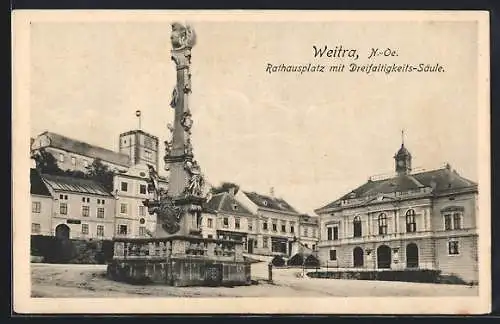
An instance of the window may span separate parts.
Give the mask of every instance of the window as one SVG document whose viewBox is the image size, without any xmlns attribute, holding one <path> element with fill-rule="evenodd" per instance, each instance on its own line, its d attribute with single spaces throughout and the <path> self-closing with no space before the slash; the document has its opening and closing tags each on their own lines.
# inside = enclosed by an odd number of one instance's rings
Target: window
<svg viewBox="0 0 500 324">
<path fill-rule="evenodd" d="M 278 223 L 274 222 L 272 224 L 272 229 L 275 233 L 277 230 L 277 224 Z"/>
<path fill-rule="evenodd" d="M 76 165 L 76 158 L 75 157 L 71 157 L 71 163 L 73 166 Z"/>
<path fill-rule="evenodd" d="M 59 155 L 59 160 L 60 162 L 64 162 L 64 155 L 65 154 L 61 153 Z"/>
<path fill-rule="evenodd" d="M 90 199 L 86 197 L 82 197 L 82 202 L 85 203 L 85 202 L 89 203 L 90 201 Z M 98 201 L 99 203 L 99 200 Z"/>
<path fill-rule="evenodd" d="M 281 232 L 285 233 L 286 231 L 286 224 L 282 224 L 281 227 Z"/>
<path fill-rule="evenodd" d="M 34 233 L 40 233 L 41 231 L 41 225 L 37 223 L 32 223 L 32 225 L 31 232 Z"/>
<path fill-rule="evenodd" d="M 98 207 L 97 210 L 97 218 L 104 218 L 104 213 L 105 211 L 103 207 Z"/>
<path fill-rule="evenodd" d="M 41 211 L 41 202 L 32 202 L 32 212 L 35 213 L 40 213 Z"/>
<path fill-rule="evenodd" d="M 241 219 L 237 218 L 235 220 L 235 227 L 236 229 L 240 229 L 240 220 Z"/>
<path fill-rule="evenodd" d="M 336 250 L 330 250 L 330 260 L 332 261 L 336 261 L 337 259 L 337 254 Z"/>
<path fill-rule="evenodd" d="M 338 240 L 338 226 L 332 226 L 327 228 L 327 240 Z"/>
<path fill-rule="evenodd" d="M 263 248 L 268 248 L 268 239 L 269 238 L 265 237 L 263 239 Z"/>
<path fill-rule="evenodd" d="M 460 229 L 461 229 L 461 214 L 459 213 L 454 213 L 453 216 L 453 227 L 455 230 Z"/>
<path fill-rule="evenodd" d="M 291 225 L 290 228 L 290 233 L 294 233 L 294 225 Z"/>
<path fill-rule="evenodd" d="M 63 215 L 67 215 L 67 203 L 63 202 L 61 202 L 60 205 L 60 214 Z"/>
<path fill-rule="evenodd" d="M 121 191 L 125 191 L 124 192 L 128 191 L 128 183 L 126 182 L 121 182 Z"/>
<path fill-rule="evenodd" d="M 139 223 L 142 224 L 140 225 L 145 224 L 145 219 L 143 218 L 142 217 L 139 221 Z"/>
<path fill-rule="evenodd" d="M 224 228 L 228 228 L 229 226 L 229 220 L 226 216 L 223 220 L 223 226 Z"/>
<path fill-rule="evenodd" d="M 445 230 L 457 230 L 462 228 L 462 214 L 459 212 L 454 212 L 453 214 L 451 213 L 444 214 L 444 220 Z"/>
<path fill-rule="evenodd" d="M 415 232 L 416 232 L 416 226 L 415 215 L 415 211 L 412 209 L 411 209 L 406 212 L 406 232 L 410 233 Z"/>
<path fill-rule="evenodd" d="M 451 255 L 458 255 L 459 253 L 459 244 L 457 240 L 450 240 L 448 243 L 448 254 Z"/>
<path fill-rule="evenodd" d="M 306 238 L 308 235 L 308 228 L 306 227 L 304 227 L 303 234 Z"/>
<path fill-rule="evenodd" d="M 152 149 L 154 148 L 153 146 L 153 142 L 152 138 L 146 137 L 144 139 L 144 144 L 146 148 Z"/>
<path fill-rule="evenodd" d="M 353 236 L 356 237 L 361 237 L 362 235 L 362 225 L 360 216 L 355 216 L 353 222 Z"/>
<path fill-rule="evenodd" d="M 233 204 L 232 207 L 234 211 L 237 211 L 238 209 L 238 205 L 237 204 Z"/>
<path fill-rule="evenodd" d="M 264 223 L 263 221 L 263 230 L 268 230 L 268 224 L 266 220 Z"/>
<path fill-rule="evenodd" d="M 59 200 L 68 200 L 68 196 L 66 195 L 60 194 L 59 198 L 61 199 Z"/>
<path fill-rule="evenodd" d="M 208 228 L 212 228 L 213 226 L 213 219 L 209 218 L 207 220 L 207 226 Z"/>
<path fill-rule="evenodd" d="M 213 238 L 213 235 L 209 234 L 207 237 L 210 239 Z"/>
<path fill-rule="evenodd" d="M 451 223 L 452 217 L 451 219 L 452 215 L 450 214 L 445 214 L 444 217 L 445 226 L 445 230 L 452 230 L 452 221 Z"/>
<path fill-rule="evenodd" d="M 146 212 L 145 214 L 145 206 L 139 206 L 139 216 L 145 216 Z"/>
<path fill-rule="evenodd" d="M 146 185 L 142 184 L 140 186 L 140 194 L 146 194 Z"/>
<path fill-rule="evenodd" d="M 103 237 L 104 235 L 104 226 L 102 225 L 97 225 L 97 236 L 99 237 Z"/>
<path fill-rule="evenodd" d="M 118 230 L 118 234 L 122 235 L 126 235 L 127 233 L 127 225 L 119 225 Z"/>
<path fill-rule="evenodd" d="M 88 224 L 82 224 L 81 231 L 81 233 L 85 235 L 89 234 L 89 229 Z"/>
<path fill-rule="evenodd" d="M 312 230 L 312 237 L 315 238 L 316 236 L 316 230 L 314 227 Z"/>
<path fill-rule="evenodd" d="M 125 203 L 121 203 L 120 206 L 120 213 L 123 214 L 127 214 L 127 204 Z"/>
<path fill-rule="evenodd" d="M 248 231 L 252 231 L 253 229 L 253 220 L 249 219 L 248 222 Z"/>
<path fill-rule="evenodd" d="M 140 226 L 139 229 L 139 236 L 144 237 L 142 236 L 146 236 L 146 227 L 142 226 Z"/>
<path fill-rule="evenodd" d="M 387 217 L 385 213 L 381 213 L 378 217 L 378 221 L 379 235 L 383 235 L 387 234 Z"/>
<path fill-rule="evenodd" d="M 90 213 L 90 209 L 89 206 L 82 206 L 82 216 L 85 217 L 89 217 Z"/>
<path fill-rule="evenodd" d="M 146 160 L 150 160 L 152 159 L 152 155 L 151 151 L 146 150 L 144 151 L 145 157 Z"/>
</svg>

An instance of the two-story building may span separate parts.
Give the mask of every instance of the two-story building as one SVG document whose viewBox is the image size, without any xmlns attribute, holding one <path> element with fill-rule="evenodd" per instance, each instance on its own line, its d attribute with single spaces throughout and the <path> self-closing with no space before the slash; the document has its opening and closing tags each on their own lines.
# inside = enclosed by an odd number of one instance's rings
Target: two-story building
<svg viewBox="0 0 500 324">
<path fill-rule="evenodd" d="M 246 206 L 252 206 L 248 209 L 257 215 L 257 245 L 254 245 L 254 253 L 266 255 L 277 255 L 277 254 L 289 256 L 292 252 L 292 243 L 299 238 L 300 214 L 288 203 L 284 200 L 270 195 L 264 195 L 254 192 L 240 191 L 235 198 Z"/>
<path fill-rule="evenodd" d="M 149 197 L 147 182 L 149 178 L 148 168 L 146 164 L 142 163 L 130 167 L 127 171 L 115 173 L 113 181 L 114 188 L 113 193 L 116 199 L 115 216 L 115 236 L 135 238 L 138 237 L 150 237 L 155 231 L 157 221 L 156 214 L 150 215 L 147 208 L 142 202 Z M 168 184 L 167 179 L 162 177 L 159 180 L 159 188 L 167 189 Z"/>
<path fill-rule="evenodd" d="M 257 245 L 257 234 L 258 230 L 257 221 L 257 215 L 252 212 L 235 198 L 235 188 L 231 188 L 228 192 L 223 192 L 215 195 L 205 204 L 202 220 L 202 233 L 203 237 L 214 238 L 229 240 L 234 240 L 243 242 L 245 250 L 250 253 L 254 253 L 254 249 Z"/>
<path fill-rule="evenodd" d="M 41 174 L 41 178 L 46 185 L 53 198 L 52 203 L 52 211 L 50 235 L 55 235 L 56 237 L 86 239 L 92 238 L 101 239 L 111 239 L 113 235 L 115 207 L 115 198 L 98 183 L 92 180 L 76 178 L 75 177 Z"/>
<path fill-rule="evenodd" d="M 443 273 L 456 274 L 465 280 L 478 281 L 477 228 L 477 201 L 478 189 L 477 184 L 461 176 L 448 164 L 443 168 L 421 172 L 411 172 L 411 155 L 403 143 L 395 156 L 396 172 L 394 176 L 378 179 L 372 179 L 338 199 L 314 211 L 320 216 L 320 229 L 319 256 L 321 263 L 342 268 L 393 269 L 440 269 Z"/>
<path fill-rule="evenodd" d="M 77 140 L 68 137 L 60 134 L 46 131 L 38 135 L 33 141 L 31 145 L 31 152 L 34 153 L 39 150 L 43 149 L 54 156 L 60 169 L 65 170 L 72 170 L 85 172 L 95 159 L 99 159 L 112 170 L 126 170 L 131 164 L 130 156 L 124 153 L 120 153 L 101 147 Z"/>
<path fill-rule="evenodd" d="M 34 235 L 45 235 L 50 236 L 52 231 L 51 223 L 52 221 L 53 198 L 49 190 L 43 180 L 38 170 L 32 168 L 30 171 L 30 193 L 32 209 L 31 216 L 31 233 Z"/>
</svg>

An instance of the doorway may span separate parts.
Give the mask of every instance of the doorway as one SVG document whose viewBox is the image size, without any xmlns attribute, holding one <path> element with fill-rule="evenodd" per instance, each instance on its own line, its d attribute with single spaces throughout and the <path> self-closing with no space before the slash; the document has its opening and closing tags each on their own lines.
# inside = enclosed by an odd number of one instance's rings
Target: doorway
<svg viewBox="0 0 500 324">
<path fill-rule="evenodd" d="M 55 230 L 55 234 L 56 238 L 63 240 L 69 240 L 70 234 L 70 228 L 65 224 L 61 224 L 57 226 Z"/>
<path fill-rule="evenodd" d="M 406 246 L 406 264 L 407 268 L 418 268 L 419 258 L 419 254 L 418 247 L 415 243 L 411 243 Z"/>
<path fill-rule="evenodd" d="M 390 269 L 391 267 L 391 248 L 385 245 L 382 245 L 377 248 L 377 268 L 382 269 Z"/>
<path fill-rule="evenodd" d="M 364 253 L 362 248 L 360 247 L 355 247 L 353 251 L 353 263 L 354 267 L 363 267 L 364 263 Z"/>
<path fill-rule="evenodd" d="M 254 243 L 254 239 L 248 239 L 247 244 L 247 249 L 248 253 L 252 254 L 253 253 Z"/>
</svg>

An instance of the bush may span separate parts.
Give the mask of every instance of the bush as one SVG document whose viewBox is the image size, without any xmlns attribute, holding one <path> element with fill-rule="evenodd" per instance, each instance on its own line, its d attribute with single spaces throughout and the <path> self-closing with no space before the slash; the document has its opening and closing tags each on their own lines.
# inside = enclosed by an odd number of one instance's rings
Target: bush
<svg viewBox="0 0 500 324">
<path fill-rule="evenodd" d="M 315 256 L 311 254 L 305 259 L 305 263 L 304 261 L 306 267 L 318 267 L 320 266 L 320 262 L 319 261 Z"/>
<path fill-rule="evenodd" d="M 290 266 L 302 266 L 304 262 L 304 259 L 303 254 L 299 253 L 298 253 L 293 256 L 293 257 L 288 260 L 287 265 Z"/>
<path fill-rule="evenodd" d="M 31 255 L 35 257 L 40 257 L 44 259 L 44 262 L 51 263 L 66 263 L 89 264 L 104 264 L 112 259 L 114 250 L 114 243 L 110 240 L 79 240 L 75 239 L 69 240 L 60 239 L 50 236 L 32 235 L 31 238 Z"/>
<path fill-rule="evenodd" d="M 271 262 L 273 266 L 278 267 L 283 267 L 285 264 L 286 263 L 283 257 L 279 255 L 278 255 L 274 257 Z"/>
</svg>

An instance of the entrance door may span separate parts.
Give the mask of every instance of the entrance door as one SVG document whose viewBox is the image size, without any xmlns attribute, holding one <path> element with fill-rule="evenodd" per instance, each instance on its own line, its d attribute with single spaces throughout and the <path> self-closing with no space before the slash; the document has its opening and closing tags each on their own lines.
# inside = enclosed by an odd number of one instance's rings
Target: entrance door
<svg viewBox="0 0 500 324">
<path fill-rule="evenodd" d="M 61 224 L 56 227 L 55 232 L 56 238 L 64 240 L 68 240 L 70 236 L 70 229 L 67 225 L 63 224 Z"/>
<path fill-rule="evenodd" d="M 356 267 L 363 267 L 364 263 L 364 256 L 363 249 L 360 247 L 356 247 L 353 251 L 353 266 Z"/>
<path fill-rule="evenodd" d="M 407 268 L 418 268 L 419 258 L 418 246 L 414 243 L 411 243 L 406 246 L 406 264 Z"/>
<path fill-rule="evenodd" d="M 385 245 L 381 245 L 381 246 L 377 248 L 377 268 L 382 269 L 387 269 L 391 267 L 391 248 Z"/>
<path fill-rule="evenodd" d="M 247 249 L 248 253 L 252 254 L 253 253 L 254 241 L 253 239 L 248 239 L 247 244 Z"/>
</svg>

